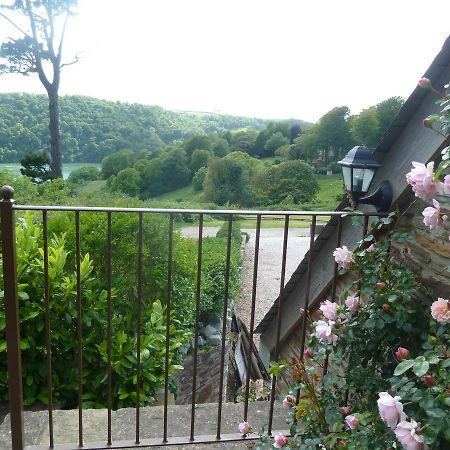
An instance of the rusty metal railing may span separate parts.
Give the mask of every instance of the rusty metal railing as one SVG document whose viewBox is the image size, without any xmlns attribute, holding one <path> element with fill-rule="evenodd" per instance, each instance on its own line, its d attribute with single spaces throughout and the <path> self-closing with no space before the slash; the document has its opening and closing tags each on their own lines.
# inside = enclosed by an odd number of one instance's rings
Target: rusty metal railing
<svg viewBox="0 0 450 450">
<path fill-rule="evenodd" d="M 178 444 L 224 442 L 246 439 L 238 434 L 222 434 L 223 394 L 227 312 L 229 304 L 229 290 L 233 220 L 237 215 L 256 218 L 250 326 L 247 353 L 247 368 L 251 367 L 255 325 L 255 308 L 257 301 L 257 291 L 261 225 L 263 217 L 276 217 L 284 219 L 284 223 L 276 337 L 274 359 L 278 358 L 279 352 L 285 285 L 290 218 L 310 218 L 310 239 L 304 303 L 306 316 L 310 303 L 312 267 L 318 218 L 338 217 L 337 246 L 341 246 L 342 220 L 349 212 L 335 211 L 288 211 L 210 210 L 49 206 L 31 206 L 15 205 L 13 188 L 5 185 L 1 190 L 0 210 L 6 330 L 12 450 L 21 450 L 25 449 L 24 430 L 19 308 L 16 266 L 15 211 L 36 211 L 42 214 L 44 253 L 44 282 L 45 328 L 48 387 L 48 446 L 32 448 L 39 449 L 47 448 L 68 449 L 80 448 L 93 449 L 144 447 Z M 137 266 L 137 329 L 136 398 L 140 399 L 141 377 L 141 349 L 140 345 L 143 262 L 143 217 L 147 214 L 162 214 L 168 216 L 168 251 L 166 309 L 166 341 L 164 387 L 163 430 L 161 438 L 151 439 L 141 439 L 142 419 L 138 400 L 135 409 L 135 438 L 131 441 L 112 441 L 112 328 L 112 303 L 111 299 L 112 281 L 112 216 L 121 213 L 134 213 L 138 215 Z M 178 214 L 189 214 L 198 216 L 198 243 L 195 309 L 195 333 L 198 334 L 201 297 L 201 275 L 203 250 L 204 216 L 208 215 L 226 217 L 227 224 L 225 281 L 223 294 L 222 339 L 220 350 L 220 380 L 217 410 L 217 426 L 215 435 L 199 435 L 195 433 L 196 400 L 198 359 L 198 341 L 194 338 L 190 434 L 185 437 L 168 437 L 168 411 L 171 293 L 173 270 L 173 251 L 174 217 Z M 78 393 L 78 442 L 73 444 L 55 443 L 53 425 L 52 372 L 52 351 L 50 313 L 50 298 L 48 267 L 48 212 L 66 211 L 75 213 L 75 253 L 77 286 L 76 299 Z M 81 258 L 80 245 L 82 238 L 80 231 L 80 216 L 87 212 L 104 213 L 107 217 L 106 244 L 106 270 L 107 304 L 106 318 L 107 362 L 107 440 L 102 443 L 85 442 L 83 431 L 83 353 L 82 340 L 83 334 L 82 319 L 80 270 Z M 277 379 L 272 377 L 269 412 L 267 412 L 268 432 L 272 434 L 272 427 Z M 247 370 L 243 419 L 248 420 L 249 403 L 250 370 Z M 303 358 L 306 329 L 306 320 L 302 320 L 301 339 L 299 343 L 299 357 Z M 337 270 L 335 265 L 332 292 L 333 302 L 335 297 Z M 363 230 L 365 234 L 370 216 L 380 215 L 366 213 Z"/>
</svg>

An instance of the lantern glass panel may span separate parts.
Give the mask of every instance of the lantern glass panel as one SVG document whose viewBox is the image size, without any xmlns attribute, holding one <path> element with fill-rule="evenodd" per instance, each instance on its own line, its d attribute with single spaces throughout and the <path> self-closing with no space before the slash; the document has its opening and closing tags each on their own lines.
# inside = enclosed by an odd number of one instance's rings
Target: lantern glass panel
<svg viewBox="0 0 450 450">
<path fill-rule="evenodd" d="M 351 183 L 352 171 L 351 167 L 346 166 L 342 166 L 343 177 L 345 186 L 348 191 L 351 191 Z"/>
<path fill-rule="evenodd" d="M 371 182 L 375 173 L 375 170 L 370 168 L 353 168 L 353 181 L 352 192 L 357 193 L 366 193 L 368 190 Z"/>
</svg>

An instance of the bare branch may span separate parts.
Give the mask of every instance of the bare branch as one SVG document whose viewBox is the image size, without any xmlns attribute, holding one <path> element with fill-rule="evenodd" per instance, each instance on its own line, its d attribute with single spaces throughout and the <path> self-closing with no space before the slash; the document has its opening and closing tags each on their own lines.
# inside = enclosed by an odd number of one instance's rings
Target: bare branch
<svg viewBox="0 0 450 450">
<path fill-rule="evenodd" d="M 55 35 L 54 20 L 52 10 L 47 1 L 43 1 L 43 4 L 47 13 L 48 20 L 49 21 L 43 24 L 43 28 L 48 49 L 51 55 L 52 61 L 56 58 L 56 63 L 59 64 L 57 57 L 54 50 L 54 39 Z M 47 25 L 49 26 L 50 30 L 50 35 L 48 34 Z"/>
<path fill-rule="evenodd" d="M 60 69 L 64 68 L 63 67 L 72 65 L 76 64 L 79 60 L 80 58 L 78 54 L 75 55 L 75 60 L 69 63 L 65 63 L 61 65 L 60 64 Z"/>
<path fill-rule="evenodd" d="M 35 20 L 34 17 L 30 0 L 26 0 L 26 4 L 27 8 L 33 35 L 32 39 L 35 59 L 37 71 L 40 79 L 45 88 L 49 91 L 52 86 L 46 75 L 42 64 L 42 60 L 38 44 L 38 40 Z"/>
<path fill-rule="evenodd" d="M 67 23 L 70 16 L 70 5 L 69 1 L 67 1 L 66 6 L 66 15 L 63 26 L 61 34 L 60 42 L 58 48 L 58 54 L 57 56 L 58 64 L 60 64 L 62 56 L 62 49 Z M 76 54 L 76 58 L 78 61 L 78 57 Z"/>
<path fill-rule="evenodd" d="M 8 17 L 3 13 L 0 13 L 0 17 L 2 17 L 18 30 L 26 36 L 29 36 L 29 34 L 27 33 L 15 23 Z"/>
</svg>

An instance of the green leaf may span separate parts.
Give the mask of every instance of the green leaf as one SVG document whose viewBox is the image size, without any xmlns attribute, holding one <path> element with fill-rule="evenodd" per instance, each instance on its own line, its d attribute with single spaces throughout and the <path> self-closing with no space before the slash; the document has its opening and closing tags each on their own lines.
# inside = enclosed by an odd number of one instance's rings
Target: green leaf
<svg viewBox="0 0 450 450">
<path fill-rule="evenodd" d="M 401 362 L 400 362 L 396 368 L 394 372 L 394 376 L 398 376 L 404 373 L 411 368 L 415 364 L 415 360 L 405 360 Z"/>
<path fill-rule="evenodd" d="M 414 372 L 416 376 L 420 377 L 426 374 L 429 368 L 429 362 L 425 360 L 425 357 L 421 356 L 414 360 L 413 371 Z"/>
</svg>

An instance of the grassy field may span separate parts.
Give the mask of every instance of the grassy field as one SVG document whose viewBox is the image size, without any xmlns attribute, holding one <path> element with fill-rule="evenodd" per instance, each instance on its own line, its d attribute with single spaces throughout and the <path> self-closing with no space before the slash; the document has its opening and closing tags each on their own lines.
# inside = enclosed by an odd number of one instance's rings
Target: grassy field
<svg viewBox="0 0 450 450">
<path fill-rule="evenodd" d="M 339 202 L 337 197 L 342 198 L 342 184 L 340 175 L 334 175 L 330 176 L 318 176 L 318 178 L 320 189 L 315 202 L 307 205 L 308 210 L 330 211 L 335 209 Z M 202 192 L 196 192 L 191 185 L 159 196 L 152 199 L 152 200 L 164 202 L 192 203 L 194 207 L 202 207 L 202 204 L 206 204 L 202 198 Z"/>
<path fill-rule="evenodd" d="M 192 184 L 183 188 L 162 195 L 151 199 L 145 202 L 147 207 L 156 207 L 194 209 L 210 209 L 210 204 L 205 202 L 202 197 L 202 192 L 198 192 L 194 190 Z M 341 175 L 334 175 L 332 176 L 318 176 L 320 190 L 314 203 L 304 205 L 304 209 L 310 211 L 330 211 L 335 210 L 339 202 L 338 199 L 342 198 Z M 89 182 L 85 185 L 80 187 L 79 193 L 85 197 L 93 195 L 100 194 L 106 187 L 106 181 L 102 180 Z M 261 228 L 282 228 L 284 225 L 284 217 L 267 216 L 262 219 Z M 311 216 L 299 217 L 291 216 L 290 221 L 290 227 L 306 228 L 310 226 L 311 220 Z M 248 217 L 240 216 L 237 221 L 243 228 L 255 228 L 256 224 L 256 216 Z M 222 226 L 223 220 L 217 220 L 212 216 L 205 216 L 205 226 Z M 324 223 L 328 221 L 328 216 L 318 217 L 318 223 Z M 287 205 L 286 210 L 290 209 Z"/>
</svg>

